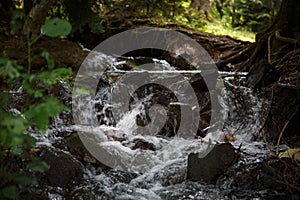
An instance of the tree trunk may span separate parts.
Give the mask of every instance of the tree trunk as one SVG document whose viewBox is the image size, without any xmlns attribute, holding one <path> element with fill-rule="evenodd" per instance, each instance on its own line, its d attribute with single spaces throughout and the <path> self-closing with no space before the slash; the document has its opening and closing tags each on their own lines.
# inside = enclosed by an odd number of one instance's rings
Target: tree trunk
<svg viewBox="0 0 300 200">
<path fill-rule="evenodd" d="M 33 5 L 28 15 L 28 27 L 31 34 L 31 37 L 34 38 L 38 35 L 40 34 L 40 30 L 41 26 L 45 23 L 46 18 L 48 14 L 48 12 L 54 2 L 54 0 L 34 0 Z"/>
<path fill-rule="evenodd" d="M 202 10 L 204 12 L 206 19 L 206 20 L 211 21 L 212 21 L 212 18 L 210 14 L 210 0 L 192 0 L 190 6 L 196 10 Z"/>
<path fill-rule="evenodd" d="M 277 16 L 271 26 L 267 29 L 261 33 L 257 34 L 256 39 L 256 47 L 247 64 L 245 69 L 249 69 L 253 64 L 262 59 L 270 59 L 267 61 L 271 64 L 275 59 L 279 58 L 274 56 L 270 57 L 275 54 L 280 52 L 284 45 L 293 45 L 297 44 L 300 37 L 300 23 L 297 21 L 300 17 L 300 1 L 296 0 L 286 0 L 282 2 L 281 8 Z"/>
</svg>

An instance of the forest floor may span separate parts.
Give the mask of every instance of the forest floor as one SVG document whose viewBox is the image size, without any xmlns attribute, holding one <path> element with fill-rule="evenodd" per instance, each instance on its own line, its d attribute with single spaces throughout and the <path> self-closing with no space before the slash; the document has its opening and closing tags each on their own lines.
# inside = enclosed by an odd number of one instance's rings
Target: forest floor
<svg viewBox="0 0 300 200">
<path fill-rule="evenodd" d="M 87 51 L 83 50 L 79 43 L 71 41 L 67 39 L 55 38 L 44 36 L 34 44 L 32 48 L 33 56 L 33 69 L 37 71 L 45 66 L 46 61 L 39 56 L 42 51 L 47 51 L 53 56 L 57 67 L 64 67 L 71 68 L 76 71 L 86 57 L 88 53 Z M 166 28 L 180 32 L 190 37 L 204 47 L 211 57 L 216 63 L 243 49 L 247 45 L 251 42 L 246 42 L 235 39 L 228 36 L 218 36 L 193 30 L 187 27 L 184 27 L 177 24 L 169 24 L 162 28 Z M 1 40 L 0 47 L 1 57 L 5 57 L 16 60 L 20 65 L 27 66 L 27 42 L 28 42 L 25 36 L 19 35 L 12 35 L 8 36 L 0 33 L 0 42 Z M 119 32 L 118 31 L 109 35 L 104 36 L 96 34 L 91 35 L 90 42 L 86 45 L 89 47 L 97 46 L 101 42 L 108 37 Z M 82 35 L 83 43 L 85 43 L 85 36 Z M 144 25 L 140 25 L 137 27 L 147 27 Z"/>
</svg>

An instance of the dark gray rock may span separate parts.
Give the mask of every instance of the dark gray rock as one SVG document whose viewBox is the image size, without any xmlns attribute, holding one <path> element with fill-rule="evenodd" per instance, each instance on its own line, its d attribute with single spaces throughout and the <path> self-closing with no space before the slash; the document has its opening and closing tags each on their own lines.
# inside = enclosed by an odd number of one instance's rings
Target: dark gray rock
<svg viewBox="0 0 300 200">
<path fill-rule="evenodd" d="M 78 133 L 74 132 L 69 136 L 64 138 L 62 142 L 59 144 L 55 146 L 62 149 L 63 149 L 69 152 L 76 157 L 77 161 L 78 160 L 85 165 L 86 164 L 91 164 L 94 166 L 103 170 L 106 170 L 111 169 L 105 165 L 95 158 L 87 149 L 82 142 Z"/>
<path fill-rule="evenodd" d="M 136 139 L 133 141 L 134 145 L 132 148 L 134 151 L 135 149 L 148 150 L 155 151 L 155 147 L 153 143 L 146 141 L 142 139 L 136 138 L 138 139 Z"/>
<path fill-rule="evenodd" d="M 205 82 L 205 81 L 200 73 L 196 74 L 192 77 L 191 77 L 190 81 L 189 81 L 191 85 L 195 91 L 196 92 L 207 92 L 209 91 Z"/>
<path fill-rule="evenodd" d="M 71 156 L 72 155 L 67 154 L 62 151 L 58 150 L 44 149 L 46 150 L 43 150 L 40 157 L 42 161 L 46 162 L 49 166 L 50 168 L 45 173 L 43 178 L 42 179 L 48 184 L 52 186 L 67 187 L 73 185 L 83 177 L 83 171 L 78 161 Z"/>
<path fill-rule="evenodd" d="M 188 156 L 187 179 L 194 181 L 200 181 L 208 183 L 216 183 L 217 179 L 226 172 L 228 168 L 232 166 L 234 162 L 236 162 L 239 156 L 234 147 L 229 143 L 224 143 L 220 144 L 216 144 L 213 148 L 204 158 L 199 158 L 199 153 L 193 153 Z"/>
<path fill-rule="evenodd" d="M 268 61 L 262 60 L 259 62 L 254 64 L 251 68 L 247 76 L 247 80 L 246 82 L 249 87 L 258 88 L 265 87 L 277 81 L 280 77 L 280 73 L 271 65 L 266 62 Z"/>
</svg>

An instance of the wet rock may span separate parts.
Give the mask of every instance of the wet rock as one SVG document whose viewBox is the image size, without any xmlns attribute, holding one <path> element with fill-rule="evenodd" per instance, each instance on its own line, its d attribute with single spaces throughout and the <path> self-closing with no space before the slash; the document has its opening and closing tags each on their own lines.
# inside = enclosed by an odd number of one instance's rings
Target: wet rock
<svg viewBox="0 0 300 200">
<path fill-rule="evenodd" d="M 261 60 L 261 61 L 253 65 L 250 70 L 248 75 L 247 76 L 247 84 L 249 87 L 258 88 L 267 86 L 273 83 L 279 79 L 280 75 L 280 73 L 279 72 L 275 70 L 273 66 L 267 63 L 267 61 L 263 60 Z"/>
<path fill-rule="evenodd" d="M 174 137 L 176 134 L 178 130 L 180 122 L 179 124 L 178 122 L 180 121 L 177 121 L 175 117 L 177 116 L 167 116 L 170 117 L 166 120 L 165 124 L 158 133 L 157 136 L 160 137 Z"/>
<path fill-rule="evenodd" d="M 259 182 L 257 181 L 259 173 L 260 173 L 261 165 L 261 163 L 256 164 L 240 165 L 239 166 L 239 167 L 230 173 L 226 174 L 226 177 L 224 177 L 224 180 L 221 180 L 223 183 L 231 177 L 233 178 L 232 184 L 231 187 L 239 188 L 239 190 L 257 190 L 259 187 Z"/>
<path fill-rule="evenodd" d="M 164 116 L 164 112 L 156 112 L 154 116 L 150 117 L 150 108 L 155 105 L 159 105 L 166 110 L 167 119 L 165 125 L 161 129 L 156 132 L 157 135 L 165 137 L 171 137 L 175 136 L 179 126 L 180 116 L 180 106 L 172 106 L 172 103 L 179 101 L 176 96 L 172 91 L 167 88 L 160 86 L 162 85 L 152 83 L 143 86 L 139 88 L 135 91 L 136 96 L 141 100 L 147 98 L 147 96 L 151 95 L 151 99 L 147 100 L 144 104 L 141 113 L 137 115 L 136 122 L 138 125 L 143 127 L 148 125 L 152 123 L 153 125 L 159 124 L 159 122 Z M 174 79 L 170 78 L 171 79 L 165 78 L 164 81 L 169 82 L 174 81 Z M 131 104 L 134 105 L 135 99 L 131 98 L 130 101 Z M 149 134 L 147 131 L 142 134 Z"/>
<path fill-rule="evenodd" d="M 78 134 L 79 133 L 74 133 L 69 136 L 65 138 L 64 139 L 58 146 L 60 148 L 64 149 L 68 151 L 73 155 L 80 161 L 83 163 L 88 163 L 105 170 L 109 169 L 110 168 L 103 164 L 102 163 L 92 156 L 83 144 Z"/>
<path fill-rule="evenodd" d="M 150 57 L 145 57 L 141 56 L 135 57 L 131 57 L 119 56 L 117 59 L 117 60 L 119 63 L 119 65 L 116 65 L 116 68 L 122 70 L 131 70 L 145 64 L 154 63 L 153 59 Z"/>
<path fill-rule="evenodd" d="M 43 180 L 48 184 L 52 186 L 67 187 L 74 184 L 79 181 L 83 176 L 83 171 L 78 161 L 74 159 L 71 155 L 67 154 L 62 151 L 55 149 L 56 150 L 49 149 L 45 149 L 41 154 L 40 158 L 50 166 L 49 170 L 45 172 L 45 176 L 41 179 Z"/>
<path fill-rule="evenodd" d="M 127 183 L 127 184 L 131 182 L 132 180 L 138 176 L 138 174 L 129 172 L 126 172 L 114 170 L 109 170 L 111 171 L 107 171 L 104 176 L 108 176 L 113 184 L 120 183 Z"/>
<path fill-rule="evenodd" d="M 206 133 L 206 131 L 202 131 L 209 126 L 211 119 L 211 105 L 210 96 L 207 84 L 206 83 L 201 74 L 199 73 L 200 74 L 195 74 L 189 81 L 194 90 L 198 100 L 198 102 L 200 113 L 200 118 L 199 122 L 198 127 L 199 128 L 196 134 L 196 135 L 201 137 L 205 137 Z"/>
<path fill-rule="evenodd" d="M 142 150 L 148 150 L 155 151 L 161 147 L 155 145 L 153 142 L 149 141 L 146 140 L 148 139 L 140 138 L 133 138 L 135 139 L 124 141 L 123 140 L 122 145 L 128 147 L 133 150 L 139 149 Z"/>
<path fill-rule="evenodd" d="M 132 142 L 135 143 L 133 147 L 132 148 L 133 150 L 137 149 L 146 150 L 150 150 L 155 151 L 155 147 L 153 143 L 151 143 L 139 138 L 136 139 Z"/>
<path fill-rule="evenodd" d="M 195 68 L 191 63 L 181 56 L 176 55 L 172 52 L 159 49 L 145 48 L 147 49 L 140 49 L 129 52 L 123 55 L 128 57 L 127 58 L 128 60 L 130 57 L 134 57 L 134 64 L 138 64 L 139 65 L 153 62 L 153 60 L 148 60 L 146 59 L 154 58 L 158 59 L 165 60 L 173 66 L 177 68 L 178 69 L 184 70 L 188 70 L 195 69 Z M 127 57 L 121 57 L 122 58 L 120 59 L 125 58 Z"/>
<path fill-rule="evenodd" d="M 203 158 L 199 158 L 199 153 L 193 153 L 188 156 L 187 179 L 194 181 L 200 181 L 208 183 L 216 183 L 217 179 L 227 171 L 227 169 L 231 167 L 233 163 L 237 161 L 239 154 L 236 152 L 234 147 L 229 143 L 223 143 L 221 144 L 216 144 L 208 154 Z"/>
<path fill-rule="evenodd" d="M 203 78 L 199 72 L 198 74 L 196 74 L 191 78 L 189 82 L 190 82 L 191 85 L 195 91 L 196 92 L 208 92 L 208 89 L 204 79 Z"/>
</svg>

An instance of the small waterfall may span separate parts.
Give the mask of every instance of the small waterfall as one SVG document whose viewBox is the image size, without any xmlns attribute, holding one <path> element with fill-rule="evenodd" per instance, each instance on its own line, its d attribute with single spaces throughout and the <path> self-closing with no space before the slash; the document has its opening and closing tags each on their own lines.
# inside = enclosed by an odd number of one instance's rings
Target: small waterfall
<svg viewBox="0 0 300 200">
<path fill-rule="evenodd" d="M 225 112 L 227 112 L 227 115 L 224 128 L 224 131 L 233 134 L 235 134 L 238 140 L 248 142 L 252 142 L 259 137 L 259 134 L 268 114 L 270 106 L 270 99 L 266 97 L 264 98 L 255 95 L 252 89 L 244 86 L 243 82 L 237 85 L 233 85 L 231 81 L 236 82 L 236 80 L 230 80 L 231 79 L 225 81 L 226 90 L 223 91 L 224 97 L 222 104 Z"/>
<path fill-rule="evenodd" d="M 155 84 L 151 84 L 137 88 L 136 92 L 131 94 L 129 98 L 123 99 L 122 94 L 124 87 L 131 87 L 131 85 L 117 83 L 127 71 L 121 69 L 125 62 L 100 54 L 85 63 L 94 67 L 99 64 L 106 68 L 100 76 L 89 72 L 90 77 L 98 78 L 97 93 L 93 95 L 85 95 L 85 91 L 80 91 L 78 96 L 73 95 L 73 111 L 81 124 L 73 125 L 65 128 L 80 132 L 93 140 L 93 147 L 101 149 L 100 155 L 105 155 L 105 163 L 117 170 L 138 174 L 128 183 L 114 181 L 114 177 L 104 173 L 100 174 L 90 167 L 85 168 L 87 183 L 74 189 L 73 194 L 80 196 L 82 192 L 90 194 L 94 197 L 98 196 L 104 199 L 161 199 L 170 193 L 175 194 L 174 199 L 190 195 L 196 198 L 203 196 L 207 199 L 214 199 L 226 194 L 216 188 L 196 183 L 184 182 L 186 173 L 187 159 L 188 153 L 197 152 L 204 155 L 215 140 L 220 141 L 225 133 L 232 133 L 237 140 L 232 144 L 237 147 L 243 142 L 243 150 L 250 155 L 254 154 L 263 156 L 266 152 L 263 147 L 263 143 L 259 141 L 254 142 L 267 114 L 268 108 L 268 101 L 254 95 L 252 90 L 242 85 L 243 80 L 236 84 L 236 79 L 224 78 L 225 86 L 218 95 L 218 102 L 222 109 L 220 113 L 225 122 L 223 129 L 217 129 L 210 133 L 210 141 L 206 138 L 200 140 L 193 137 L 187 138 L 172 135 L 172 137 L 157 133 L 166 131 L 176 132 L 181 119 L 176 115 L 170 120 L 169 111 L 177 112 L 178 107 L 185 108 L 183 103 L 178 101 L 177 95 L 171 95 L 169 90 L 165 90 Z M 182 72 L 163 60 L 152 59 L 156 70 L 166 71 L 159 76 L 168 81 L 174 80 L 174 74 Z M 146 73 L 144 69 L 138 69 L 138 73 L 142 74 L 144 80 L 148 80 L 150 73 Z M 184 71 L 184 80 L 188 80 L 193 76 L 194 72 Z M 193 126 L 193 108 L 185 107 L 191 115 L 190 125 Z M 143 145 L 149 145 L 148 149 L 136 148 L 138 141 Z M 124 108 L 118 102 L 128 100 L 127 108 Z M 134 80 L 135 76 L 128 75 L 129 80 Z M 161 124 L 172 124 L 161 128 Z M 242 162 L 249 162 L 249 158 L 245 158 Z M 175 86 L 183 83 L 174 81 Z M 99 150 L 91 153 L 99 155 Z M 86 111 L 86 115 L 81 113 L 82 109 Z M 179 98 L 191 98 L 183 95 Z M 94 122 L 96 118 L 97 124 L 84 122 Z M 121 176 L 119 171 L 115 176 Z M 117 101 L 111 101 L 115 97 Z M 121 112 L 122 108 L 127 112 Z M 169 70 L 174 73 L 168 74 Z M 85 98 L 83 102 L 81 98 Z"/>
</svg>

